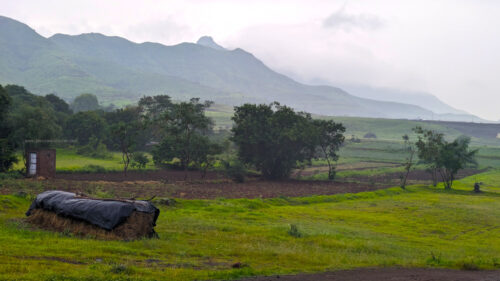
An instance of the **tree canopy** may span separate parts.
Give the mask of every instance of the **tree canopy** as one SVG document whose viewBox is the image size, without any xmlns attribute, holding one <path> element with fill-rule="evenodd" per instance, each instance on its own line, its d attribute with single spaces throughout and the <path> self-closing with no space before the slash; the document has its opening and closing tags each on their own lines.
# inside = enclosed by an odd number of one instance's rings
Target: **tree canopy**
<svg viewBox="0 0 500 281">
<path fill-rule="evenodd" d="M 75 112 L 88 111 L 92 111 L 97 110 L 100 108 L 97 97 L 93 94 L 85 93 L 75 98 L 71 105 L 71 109 Z"/>
<path fill-rule="evenodd" d="M 465 168 L 468 165 L 477 165 L 475 157 L 477 150 L 469 150 L 470 138 L 465 136 L 462 136 L 450 142 L 446 140 L 444 134 L 430 130 L 426 130 L 420 127 L 416 127 L 414 130 L 418 135 L 418 140 L 415 144 L 418 150 L 418 155 L 421 161 L 429 166 L 429 168 L 435 177 L 439 174 L 443 182 L 446 189 L 451 189 L 455 177 L 458 171 Z"/>
<path fill-rule="evenodd" d="M 343 141 L 342 133 L 344 129 L 341 125 L 326 121 L 320 121 L 314 122 L 309 114 L 301 112 L 297 113 L 291 108 L 276 102 L 268 105 L 264 104 L 257 105 L 253 104 L 246 104 L 235 108 L 233 119 L 234 123 L 232 140 L 238 147 L 238 157 L 245 163 L 253 165 L 260 171 L 265 178 L 272 179 L 279 179 L 288 177 L 298 162 L 309 161 L 315 156 L 318 145 L 322 144 L 325 154 L 331 158 L 337 156 L 334 152 Z"/>
<path fill-rule="evenodd" d="M 156 164 L 171 160 L 174 158 L 179 158 L 182 167 L 186 173 L 184 177 L 187 177 L 187 170 L 190 164 L 194 161 L 199 161 L 205 157 L 201 155 L 203 151 L 209 152 L 204 147 L 211 144 L 206 134 L 212 129 L 213 122 L 209 117 L 205 116 L 205 110 L 211 106 L 212 102 L 208 101 L 201 103 L 198 98 L 194 98 L 187 102 L 175 103 L 171 105 L 169 110 L 165 111 L 158 120 L 162 129 L 163 135 L 161 142 L 153 151 L 153 158 Z"/>
</svg>

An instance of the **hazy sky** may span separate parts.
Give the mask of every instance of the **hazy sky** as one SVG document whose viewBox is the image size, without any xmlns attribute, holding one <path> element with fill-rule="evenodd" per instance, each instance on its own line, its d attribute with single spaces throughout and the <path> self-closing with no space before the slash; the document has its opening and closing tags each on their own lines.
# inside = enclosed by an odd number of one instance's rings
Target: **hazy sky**
<svg viewBox="0 0 500 281">
<path fill-rule="evenodd" d="M 322 1 L 318 0 L 254 1 L 188 1 L 119 0 L 114 1 L 92 0 L 41 1 L 29 0 L 0 0 L 0 14 L 19 20 L 29 25 L 42 35 L 49 36 L 55 33 L 77 34 L 88 32 L 99 32 L 108 35 L 122 36 L 136 42 L 152 41 L 171 45 L 185 41 L 193 42 L 203 35 L 211 35 L 219 44 L 229 48 L 240 47 L 251 52 L 275 70 L 299 77 L 304 81 L 324 80 L 333 85 L 349 83 L 416 91 L 425 91 L 433 94 L 452 106 L 491 120 L 500 120 L 500 81 L 500 1 L 486 0 L 373 1 Z"/>
</svg>

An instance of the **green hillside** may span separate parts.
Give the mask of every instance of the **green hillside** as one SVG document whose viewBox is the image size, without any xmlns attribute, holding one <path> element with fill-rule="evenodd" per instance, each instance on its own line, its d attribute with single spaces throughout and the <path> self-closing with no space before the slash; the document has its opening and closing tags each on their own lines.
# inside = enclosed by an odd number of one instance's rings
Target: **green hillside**
<svg viewBox="0 0 500 281">
<path fill-rule="evenodd" d="M 26 25 L 11 19 L 0 16 L 0 84 L 21 84 L 35 94 L 55 93 L 68 101 L 82 93 L 94 93 L 105 103 L 129 101 L 134 102 L 144 95 L 167 94 L 176 99 L 185 99 L 191 97 L 209 99 L 221 104 L 236 105 L 246 102 L 266 102 L 278 101 L 300 110 L 331 116 L 357 116 L 391 118 L 429 118 L 438 116 L 431 111 L 418 106 L 401 103 L 379 101 L 356 97 L 338 88 L 327 86 L 309 86 L 297 82 L 272 70 L 251 54 L 241 49 L 229 50 L 224 49 L 212 41 L 200 40 L 200 44 L 186 43 L 170 46 L 150 42 L 138 44 L 119 37 L 111 37 L 96 33 L 83 34 L 74 36 L 57 34 L 49 38 L 44 38 Z M 471 120 L 469 116 L 442 115 L 442 118 Z"/>
</svg>

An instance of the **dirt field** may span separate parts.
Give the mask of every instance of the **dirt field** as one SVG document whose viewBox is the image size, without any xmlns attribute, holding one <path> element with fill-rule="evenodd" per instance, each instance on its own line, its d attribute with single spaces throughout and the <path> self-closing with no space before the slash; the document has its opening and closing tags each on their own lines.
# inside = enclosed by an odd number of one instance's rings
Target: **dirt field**
<svg viewBox="0 0 500 281">
<path fill-rule="evenodd" d="M 222 174 L 214 172 L 207 173 L 205 180 L 200 179 L 200 173 L 195 171 L 189 172 L 188 180 L 184 182 L 184 173 L 180 171 L 162 171 L 136 172 L 129 172 L 127 176 L 120 173 L 72 174 L 58 174 L 56 179 L 38 181 L 30 179 L 17 180 L 13 185 L 3 185 L 0 189 L 0 193 L 7 194 L 32 187 L 37 189 L 36 193 L 46 190 L 51 190 L 55 189 L 90 194 L 101 194 L 105 197 L 135 198 L 164 197 L 192 199 L 237 198 L 268 198 L 284 196 L 291 197 L 318 195 L 329 195 L 341 193 L 354 193 L 375 190 L 395 186 L 399 184 L 399 173 L 369 176 L 358 176 L 342 182 L 293 180 L 277 181 L 266 181 L 251 176 L 245 183 L 236 183 L 224 178 Z M 430 175 L 422 171 L 413 171 L 410 175 L 408 184 L 430 182 Z M 465 170 L 458 174 L 458 179 L 479 172 L 476 170 Z"/>
<path fill-rule="evenodd" d="M 259 277 L 243 279 L 240 281 L 273 281 L 277 280 L 288 281 L 500 281 L 500 271 L 470 271 L 443 269 L 428 269 L 418 268 L 414 269 L 400 268 L 380 268 L 378 269 L 364 269 L 348 270 L 325 273 L 313 274 L 284 275 L 280 276 Z"/>
<path fill-rule="evenodd" d="M 154 171 L 129 171 L 126 176 L 121 172 L 97 173 L 61 173 L 56 175 L 56 179 L 60 179 L 78 181 L 111 181 L 115 182 L 134 181 L 156 181 L 169 182 L 184 181 L 185 174 L 184 171 L 172 170 L 156 170 Z M 207 172 L 205 176 L 204 180 L 222 179 L 223 177 L 222 173 L 212 172 Z M 198 171 L 188 171 L 188 180 L 202 180 L 202 174 Z"/>
<path fill-rule="evenodd" d="M 386 187 L 381 185 L 370 185 L 359 183 L 349 183 L 318 181 L 302 181 L 294 180 L 274 182 L 272 181 L 250 180 L 244 183 L 235 183 L 227 179 L 219 180 L 195 181 L 181 181 L 172 183 L 157 181 L 85 181 L 54 179 L 37 182 L 35 194 L 45 190 L 60 190 L 90 194 L 106 193 L 104 197 L 136 198 L 163 197 L 194 199 L 237 198 L 268 198 L 284 196 L 289 197 L 316 195 L 327 195 L 341 193 L 352 193 L 375 190 Z M 0 188 L 0 194 L 8 194 L 19 191 L 19 187 L 6 185 Z M 25 179 L 18 182 L 24 186 L 29 186 L 35 180 Z"/>
</svg>

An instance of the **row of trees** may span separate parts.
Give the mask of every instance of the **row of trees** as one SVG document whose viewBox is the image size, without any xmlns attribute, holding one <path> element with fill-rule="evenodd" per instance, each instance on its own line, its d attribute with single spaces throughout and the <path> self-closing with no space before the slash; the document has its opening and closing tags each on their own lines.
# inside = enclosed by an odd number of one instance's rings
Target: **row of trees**
<svg viewBox="0 0 500 281">
<path fill-rule="evenodd" d="M 213 103 L 207 101 L 202 102 L 198 99 L 177 103 L 173 103 L 168 95 L 141 98 L 137 105 L 107 112 L 100 108 L 96 110 L 87 110 L 96 108 L 97 99 L 90 95 L 82 95 L 77 102 L 79 112 L 73 113 L 70 105 L 55 95 L 35 96 L 22 87 L 13 84 L 0 89 L 0 98 L 2 109 L 0 116 L 2 151 L 1 163 L 3 171 L 8 170 L 15 160 L 13 150 L 24 149 L 25 141 L 30 139 L 49 140 L 63 138 L 75 140 L 81 153 L 90 153 L 96 157 L 102 156 L 98 152 L 108 149 L 121 151 L 125 174 L 129 166 L 133 152 L 147 149 L 151 144 L 153 159 L 156 165 L 172 165 L 173 158 L 178 160 L 177 166 L 186 171 L 191 167 L 196 168 L 204 172 L 214 164 L 217 155 L 227 149 L 228 144 L 214 141 L 212 128 L 214 122 L 204 114 Z M 320 157 L 327 159 L 329 167 L 329 178 L 333 179 L 335 175 L 334 164 L 338 157 L 337 152 L 344 139 L 343 133 L 346 129 L 340 124 L 324 120 L 313 120 L 309 114 L 295 111 L 288 107 L 274 103 L 269 105 L 257 105 L 247 104 L 235 108 L 233 134 L 231 138 L 237 148 L 238 159 L 243 163 L 256 168 L 265 178 L 276 179 L 288 177 L 293 169 L 301 163 L 310 162 L 312 158 Z"/>
<path fill-rule="evenodd" d="M 215 160 L 211 156 L 221 152 L 222 146 L 212 141 L 212 121 L 203 114 L 212 102 L 201 102 L 195 98 L 187 102 L 173 103 L 168 95 L 141 98 L 137 105 L 108 111 L 99 106 L 96 96 L 85 94 L 77 97 L 71 106 L 55 95 L 39 96 L 33 95 L 24 88 L 16 85 L 9 85 L 4 88 L 0 86 L 0 172 L 9 170 L 16 161 L 15 150 L 24 150 L 27 140 L 43 141 L 37 145 L 49 145 L 56 141 L 68 141 L 78 147 L 77 152 L 95 157 L 109 157 L 108 150 L 121 151 L 125 174 L 130 164 L 132 156 L 142 156 L 136 151 L 152 150 L 154 160 L 157 165 L 166 164 L 176 158 L 180 160 L 178 167 L 186 170 L 193 165 L 205 172 Z M 141 162 L 148 161 L 146 157 L 136 157 L 142 158 Z M 79 111 L 74 114 L 72 108 Z"/>
<path fill-rule="evenodd" d="M 108 149 L 121 151 L 125 174 L 130 164 L 133 152 L 146 150 L 150 145 L 155 164 L 172 166 L 174 158 L 178 160 L 176 166 L 186 171 L 191 167 L 205 172 L 214 164 L 217 156 L 229 146 L 213 140 L 213 121 L 204 114 L 213 103 L 208 101 L 202 102 L 198 99 L 175 103 L 166 95 L 141 98 L 137 105 L 105 112 L 100 106 L 97 110 L 85 110 L 99 105 L 94 95 L 83 95 L 76 99 L 72 106 L 78 105 L 79 112 L 74 114 L 69 104 L 55 95 L 34 96 L 21 86 L 9 85 L 4 88 L 0 86 L 0 171 L 7 171 L 16 160 L 14 150 L 24 148 L 24 140 L 65 138 L 76 140 L 80 151 L 99 156 L 99 151 Z M 238 161 L 259 171 L 263 177 L 270 179 L 280 179 L 288 177 L 294 168 L 311 162 L 313 158 L 327 159 L 328 167 L 328 179 L 335 178 L 335 163 L 338 158 L 338 150 L 344 141 L 345 128 L 341 124 L 328 120 L 313 119 L 309 113 L 299 112 L 275 102 L 271 104 L 246 104 L 235 108 L 231 140 L 236 145 Z M 415 152 L 432 174 L 436 185 L 439 175 L 446 188 L 450 188 L 458 171 L 474 161 L 475 150 L 469 150 L 470 138 L 460 137 L 451 142 L 446 141 L 443 134 L 418 127 L 414 129 L 419 141 L 411 143 L 408 136 L 404 136 L 405 147 L 411 154 L 405 166 L 406 172 L 402 178 L 402 187 L 406 186 L 406 179 L 413 165 Z M 236 168 L 242 164 L 236 163 Z"/>
</svg>

